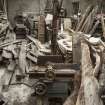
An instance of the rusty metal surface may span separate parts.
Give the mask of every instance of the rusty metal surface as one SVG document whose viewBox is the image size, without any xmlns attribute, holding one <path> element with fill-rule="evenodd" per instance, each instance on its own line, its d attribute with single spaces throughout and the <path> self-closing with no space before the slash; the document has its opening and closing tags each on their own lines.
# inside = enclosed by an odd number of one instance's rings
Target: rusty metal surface
<svg viewBox="0 0 105 105">
<path fill-rule="evenodd" d="M 67 79 L 68 77 L 68 79 L 72 78 L 73 79 L 75 74 L 79 69 L 80 71 L 80 65 L 76 64 L 69 64 L 59 63 L 61 64 L 57 63 L 52 64 L 54 65 L 51 64 L 51 66 L 54 68 L 54 72 L 55 78 L 54 80 L 58 79 L 62 78 L 60 79 L 64 78 L 62 79 Z M 37 69 L 39 70 L 31 71 L 28 73 L 30 78 L 34 78 L 38 79 L 39 78 L 46 79 L 46 70 L 47 68 L 41 66 Z"/>
</svg>

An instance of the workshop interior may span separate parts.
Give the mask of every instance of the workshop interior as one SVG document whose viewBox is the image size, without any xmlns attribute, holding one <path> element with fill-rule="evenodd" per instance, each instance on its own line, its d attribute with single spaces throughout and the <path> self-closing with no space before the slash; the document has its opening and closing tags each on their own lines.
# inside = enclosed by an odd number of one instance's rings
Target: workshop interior
<svg viewBox="0 0 105 105">
<path fill-rule="evenodd" d="M 105 105 L 105 42 L 105 0 L 0 0 L 0 105 Z"/>
</svg>

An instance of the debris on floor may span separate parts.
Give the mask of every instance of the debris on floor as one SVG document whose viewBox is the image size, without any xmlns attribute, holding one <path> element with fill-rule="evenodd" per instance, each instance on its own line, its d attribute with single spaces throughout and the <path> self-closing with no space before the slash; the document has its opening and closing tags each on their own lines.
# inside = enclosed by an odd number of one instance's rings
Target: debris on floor
<svg viewBox="0 0 105 105">
<path fill-rule="evenodd" d="M 80 13 L 80 11 L 76 9 L 75 4 L 75 0 L 73 3 L 76 10 L 77 14 L 74 13 L 71 17 L 67 17 L 67 13 L 66 8 L 63 7 L 63 0 L 50 0 L 53 2 L 50 2 L 47 0 L 45 8 L 44 13 L 40 13 L 36 15 L 36 14 L 32 12 L 20 11 L 13 17 L 14 26 L 9 20 L 7 11 L 0 11 L 0 105 L 89 105 L 105 105 L 105 61 L 104 63 L 105 57 L 105 16 L 103 11 L 100 12 L 100 7 L 97 5 L 89 5 L 84 13 Z M 6 1 L 2 2 L 5 4 Z"/>
</svg>

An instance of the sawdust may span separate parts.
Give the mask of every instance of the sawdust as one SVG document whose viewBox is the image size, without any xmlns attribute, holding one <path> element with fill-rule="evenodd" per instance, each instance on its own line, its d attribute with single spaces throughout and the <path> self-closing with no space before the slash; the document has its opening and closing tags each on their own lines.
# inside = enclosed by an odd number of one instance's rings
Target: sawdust
<svg viewBox="0 0 105 105">
<path fill-rule="evenodd" d="M 2 94 L 4 99 L 8 101 L 8 104 L 6 105 L 30 105 L 29 98 L 34 100 L 31 102 L 34 103 L 35 99 L 31 98 L 31 94 L 35 91 L 34 90 L 27 86 L 22 84 L 20 85 L 13 85 L 9 86 L 8 91 L 2 91 L 2 87 L 3 83 L 6 79 L 5 75 L 6 71 L 6 69 L 4 68 L 0 68 L 0 94 Z M 32 105 L 34 105 L 33 103 Z"/>
<path fill-rule="evenodd" d="M 17 102 L 22 103 L 28 102 L 27 101 L 28 99 L 31 95 L 33 91 L 32 90 L 32 89 L 24 85 L 18 85 L 14 86 L 10 86 L 9 90 L 7 91 L 9 92 L 3 92 L 3 96 L 8 100 L 9 100 L 9 105 L 11 102 L 11 105 L 13 105 L 14 101 L 15 102 L 19 103 Z"/>
</svg>

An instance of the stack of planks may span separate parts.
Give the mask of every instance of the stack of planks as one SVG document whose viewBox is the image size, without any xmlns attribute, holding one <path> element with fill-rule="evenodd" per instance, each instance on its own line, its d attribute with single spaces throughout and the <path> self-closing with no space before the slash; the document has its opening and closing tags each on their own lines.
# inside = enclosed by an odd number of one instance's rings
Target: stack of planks
<svg viewBox="0 0 105 105">
<path fill-rule="evenodd" d="M 33 65 L 37 64 L 37 60 L 38 56 L 43 55 L 50 54 L 51 52 L 51 50 L 50 49 L 46 47 L 46 45 L 42 44 L 41 43 L 40 41 L 31 36 L 27 36 L 27 39 L 16 39 L 16 35 L 13 31 L 9 29 L 8 31 L 7 29 L 7 33 L 4 39 L 0 45 L 0 63 L 3 63 L 4 64 L 6 68 L 6 72 L 7 78 L 5 83 L 3 84 L 5 85 L 7 85 L 5 86 L 10 85 L 12 80 L 15 74 L 16 79 L 25 77 L 27 73 L 32 66 Z M 48 46 L 50 45 L 47 45 L 47 47 Z"/>
</svg>

